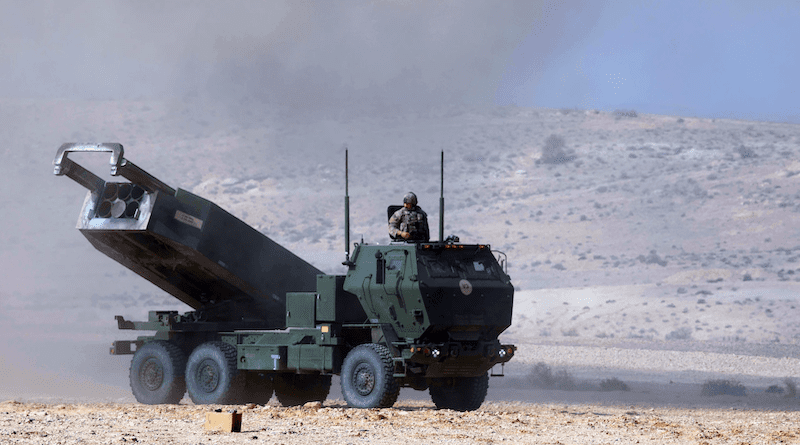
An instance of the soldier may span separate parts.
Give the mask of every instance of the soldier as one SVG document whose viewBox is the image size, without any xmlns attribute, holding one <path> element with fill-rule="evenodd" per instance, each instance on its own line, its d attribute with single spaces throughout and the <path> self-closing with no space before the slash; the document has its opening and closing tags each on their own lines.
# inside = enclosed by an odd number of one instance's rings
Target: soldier
<svg viewBox="0 0 800 445">
<path fill-rule="evenodd" d="M 427 215 L 417 204 L 417 197 L 413 192 L 409 192 L 404 197 L 403 201 L 404 205 L 393 214 L 389 220 L 389 232 L 392 239 L 403 239 L 409 241 L 429 241 L 429 229 L 427 219 Z"/>
</svg>

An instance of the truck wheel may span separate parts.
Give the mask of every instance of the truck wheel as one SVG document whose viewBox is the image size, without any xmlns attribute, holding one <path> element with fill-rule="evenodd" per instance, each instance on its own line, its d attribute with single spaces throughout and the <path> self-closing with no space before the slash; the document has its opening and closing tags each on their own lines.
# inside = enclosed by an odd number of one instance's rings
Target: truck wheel
<svg viewBox="0 0 800 445">
<path fill-rule="evenodd" d="M 438 409 L 451 409 L 457 411 L 472 411 L 478 409 L 482 404 L 487 394 L 489 378 L 487 374 L 476 377 L 465 377 L 449 379 L 443 379 L 439 382 L 433 382 L 429 389 L 432 400 Z"/>
<path fill-rule="evenodd" d="M 142 346 L 133 356 L 130 368 L 130 384 L 133 394 L 138 402 L 145 404 L 176 404 L 182 399 L 186 389 L 184 377 L 184 371 L 186 360 L 182 351 L 174 344 L 164 341 L 151 341 Z"/>
<path fill-rule="evenodd" d="M 308 402 L 317 401 L 323 402 L 327 397 L 329 393 L 331 385 L 331 375 L 309 374 L 293 374 L 281 373 L 275 375 L 274 382 L 275 395 L 282 406 L 293 406 L 302 405 Z"/>
<path fill-rule="evenodd" d="M 396 402 L 399 392 L 399 385 L 393 376 L 394 368 L 391 353 L 385 346 L 377 344 L 362 344 L 351 350 L 347 355 L 343 363 L 341 374 L 342 393 L 348 404 L 353 407 L 362 408 L 391 407 Z"/>
<path fill-rule="evenodd" d="M 244 386 L 244 375 L 239 372 L 236 365 L 237 349 L 232 345 L 218 341 L 213 341 L 202 344 L 193 350 L 187 361 L 185 379 L 189 396 L 195 404 L 234 404 L 238 402 Z"/>
</svg>

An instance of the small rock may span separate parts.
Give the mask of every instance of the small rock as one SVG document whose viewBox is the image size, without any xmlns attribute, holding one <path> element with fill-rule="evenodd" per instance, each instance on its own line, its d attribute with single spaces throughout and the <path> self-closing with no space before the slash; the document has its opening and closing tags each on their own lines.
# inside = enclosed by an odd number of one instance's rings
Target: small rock
<svg viewBox="0 0 800 445">
<path fill-rule="evenodd" d="M 315 411 L 320 409 L 322 406 L 322 402 L 318 401 L 311 401 L 313 402 L 308 402 L 303 405 L 303 409 L 313 410 Z"/>
</svg>

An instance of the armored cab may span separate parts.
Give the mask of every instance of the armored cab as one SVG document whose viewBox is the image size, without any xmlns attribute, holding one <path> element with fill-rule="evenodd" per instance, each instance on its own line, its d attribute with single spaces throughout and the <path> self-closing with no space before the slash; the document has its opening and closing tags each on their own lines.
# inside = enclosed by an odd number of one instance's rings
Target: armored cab
<svg viewBox="0 0 800 445">
<path fill-rule="evenodd" d="M 500 347 L 498 337 L 511 323 L 514 290 L 509 278 L 493 254 L 489 246 L 440 242 L 427 243 L 394 243 L 385 246 L 375 245 L 359 245 L 354 252 L 353 264 L 344 281 L 343 289 L 357 296 L 371 323 L 390 325 L 396 338 L 407 343 L 412 353 L 408 360 L 425 368 L 420 375 L 429 378 L 483 374 L 499 361 Z"/>
</svg>

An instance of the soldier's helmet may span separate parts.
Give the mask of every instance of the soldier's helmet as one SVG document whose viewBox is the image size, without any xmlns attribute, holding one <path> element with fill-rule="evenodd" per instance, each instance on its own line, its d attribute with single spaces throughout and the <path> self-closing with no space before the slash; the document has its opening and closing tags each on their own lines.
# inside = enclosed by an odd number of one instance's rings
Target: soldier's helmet
<svg viewBox="0 0 800 445">
<path fill-rule="evenodd" d="M 416 206 L 418 201 L 416 196 L 413 192 L 409 192 L 404 196 L 403 201 L 403 203 L 410 203 L 412 206 Z"/>
</svg>

